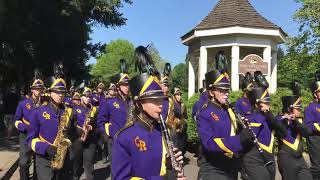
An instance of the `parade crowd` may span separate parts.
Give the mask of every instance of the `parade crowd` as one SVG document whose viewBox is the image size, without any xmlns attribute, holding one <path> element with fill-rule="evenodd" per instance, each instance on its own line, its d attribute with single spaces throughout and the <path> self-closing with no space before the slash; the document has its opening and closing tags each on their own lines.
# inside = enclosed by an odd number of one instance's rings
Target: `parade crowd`
<svg viewBox="0 0 320 180">
<path fill-rule="evenodd" d="M 183 169 L 183 158 L 186 150 L 187 128 L 187 111 L 182 99 L 180 87 L 169 87 L 171 67 L 168 62 L 160 73 L 156 68 L 146 47 L 140 46 L 135 49 L 134 62 L 140 73 L 133 77 L 129 76 L 126 61 L 121 58 L 119 73 L 111 77 L 110 84 L 106 85 L 101 82 L 94 87 L 88 80 L 83 80 L 78 86 L 74 82 L 66 86 L 62 63 L 55 63 L 50 83 L 45 85 L 40 73 L 36 71 L 30 94 L 18 103 L 12 122 L 19 132 L 20 154 L 19 164 L 21 180 L 29 179 L 29 169 L 32 161 L 34 165 L 33 179 L 45 180 L 52 179 L 80 179 L 83 169 L 86 179 L 94 179 L 94 166 L 98 156 L 111 163 L 111 178 L 115 180 L 134 179 L 186 179 Z M 271 111 L 271 99 L 268 91 L 269 85 L 262 73 L 258 71 L 246 74 L 241 84 L 244 95 L 235 102 L 229 102 L 230 80 L 225 67 L 217 62 L 217 68 L 206 73 L 200 98 L 193 106 L 192 116 L 197 125 L 200 142 L 198 157 L 199 172 L 198 179 L 207 180 L 237 180 L 239 172 L 242 179 L 257 180 L 274 180 L 276 168 L 273 147 L 276 137 L 279 144 L 277 158 L 278 167 L 283 180 L 301 179 L 306 180 L 320 180 L 320 73 L 316 73 L 314 82 L 311 86 L 310 91 L 315 99 L 303 110 L 299 84 L 292 81 L 293 95 L 282 96 L 283 112 L 275 117 Z M 304 148 L 302 138 L 306 138 L 312 168 L 308 167 L 303 157 Z"/>
</svg>

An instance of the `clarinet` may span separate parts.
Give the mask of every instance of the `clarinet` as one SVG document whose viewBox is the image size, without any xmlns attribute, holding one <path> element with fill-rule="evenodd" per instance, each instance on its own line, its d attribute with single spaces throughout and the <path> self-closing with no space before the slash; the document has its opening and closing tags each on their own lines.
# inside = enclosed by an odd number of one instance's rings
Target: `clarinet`
<svg viewBox="0 0 320 180">
<path fill-rule="evenodd" d="M 249 120 L 236 111 L 235 108 L 231 106 L 231 103 L 227 99 L 228 107 L 229 107 L 233 110 L 236 116 L 237 120 L 242 126 L 244 128 L 246 128 L 250 130 L 254 136 L 254 140 L 253 142 L 258 151 L 265 163 L 265 165 L 263 166 L 267 167 L 267 166 L 272 164 L 275 162 L 271 161 L 267 160 L 267 159 L 264 155 L 263 150 L 258 143 L 258 140 L 256 134 L 250 126 L 250 124 Z"/>
<path fill-rule="evenodd" d="M 161 114 L 160 113 L 161 126 L 166 142 L 166 143 L 170 157 L 171 161 L 171 164 L 173 169 L 180 168 L 182 171 L 183 177 L 184 175 L 183 169 L 181 165 L 181 164 L 176 161 L 173 149 L 174 147 L 173 142 L 170 135 L 169 136 L 169 132 L 167 128 L 166 123 L 163 118 Z"/>
</svg>

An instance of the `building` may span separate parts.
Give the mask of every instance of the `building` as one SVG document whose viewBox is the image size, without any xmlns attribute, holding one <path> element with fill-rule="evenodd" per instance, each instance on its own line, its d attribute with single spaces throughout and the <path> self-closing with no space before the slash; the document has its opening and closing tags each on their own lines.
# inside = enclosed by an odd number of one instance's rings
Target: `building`
<svg viewBox="0 0 320 180">
<path fill-rule="evenodd" d="M 181 37 L 182 43 L 188 47 L 188 52 L 187 56 L 189 73 L 188 96 L 190 97 L 203 86 L 202 82 L 205 77 L 206 72 L 214 69 L 215 65 L 215 55 L 220 51 L 224 51 L 228 62 L 228 71 L 231 81 L 231 87 L 233 91 L 239 90 L 239 83 L 245 72 L 253 72 L 256 70 L 261 70 L 270 84 L 270 92 L 275 93 L 277 86 L 277 45 L 285 42 L 287 35 L 280 27 L 269 21 L 257 12 L 248 0 L 220 0 L 209 14 L 193 29 Z"/>
</svg>

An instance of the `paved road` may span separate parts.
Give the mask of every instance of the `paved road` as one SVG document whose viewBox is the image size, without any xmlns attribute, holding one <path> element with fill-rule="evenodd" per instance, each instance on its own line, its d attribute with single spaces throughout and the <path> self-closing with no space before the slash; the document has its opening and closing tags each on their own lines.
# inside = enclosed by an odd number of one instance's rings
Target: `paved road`
<svg viewBox="0 0 320 180">
<path fill-rule="evenodd" d="M 187 163 L 184 167 L 184 169 L 186 176 L 188 180 L 196 180 L 199 168 L 196 164 L 197 159 L 196 158 L 193 154 L 187 152 L 186 155 L 186 163 Z M 102 163 L 102 161 L 98 161 L 95 165 L 95 170 L 94 172 L 95 176 L 95 180 L 111 180 L 110 175 L 110 165 L 109 163 L 105 164 Z M 19 169 L 20 168 L 18 168 L 11 178 L 13 180 L 18 180 L 19 178 L 19 172 L 18 174 Z M 276 176 L 276 180 L 281 180 L 281 177 L 278 171 L 277 170 Z M 308 156 L 306 155 L 305 157 L 308 164 L 310 164 Z M 83 176 L 82 174 L 81 180 L 84 180 L 85 178 L 84 174 Z"/>
</svg>

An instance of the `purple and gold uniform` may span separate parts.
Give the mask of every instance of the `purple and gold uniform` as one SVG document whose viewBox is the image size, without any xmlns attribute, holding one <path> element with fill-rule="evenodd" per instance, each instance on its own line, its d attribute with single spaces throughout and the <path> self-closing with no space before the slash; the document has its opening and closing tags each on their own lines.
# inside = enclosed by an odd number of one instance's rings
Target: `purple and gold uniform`
<svg viewBox="0 0 320 180">
<path fill-rule="evenodd" d="M 62 79 L 63 75 L 63 71 L 62 68 L 63 66 L 60 62 L 59 64 L 55 64 L 54 68 L 55 76 L 51 78 L 51 86 L 47 89 L 50 93 L 51 100 L 47 105 L 43 105 L 35 110 L 32 114 L 30 121 L 30 127 L 28 132 L 27 143 L 30 148 L 35 152 L 36 156 L 35 161 L 37 176 L 38 180 L 43 180 L 55 178 L 58 179 L 69 179 L 71 175 L 71 166 L 68 164 L 70 163 L 69 150 L 67 149 L 64 160 L 63 167 L 62 168 L 54 169 L 52 167 L 52 160 L 56 158 L 57 153 L 58 145 L 62 139 L 59 138 L 68 138 L 71 142 L 74 138 L 74 133 L 76 130 L 74 119 L 72 117 L 72 108 L 67 107 L 63 102 L 64 94 L 67 90 L 65 81 Z M 62 125 L 59 123 L 63 123 L 64 127 L 59 127 Z M 60 157 L 63 154 L 59 154 Z"/>
<path fill-rule="evenodd" d="M 134 111 L 133 118 L 128 121 L 126 127 L 119 131 L 115 138 L 113 146 L 113 156 L 111 169 L 112 175 L 112 179 L 117 180 L 142 179 L 164 179 L 168 172 L 166 165 L 167 149 L 158 121 L 145 111 L 145 110 L 141 101 L 147 99 L 154 99 L 160 102 L 159 100 L 167 98 L 164 94 L 160 86 L 160 83 L 157 77 L 149 71 L 149 73 L 145 72 L 131 79 L 129 83 L 131 93 L 136 105 L 136 111 Z M 147 53 L 147 49 L 141 46 L 136 49 L 136 59 L 140 58 L 148 62 L 152 61 Z M 150 68 L 154 66 L 146 66 Z M 139 67 L 140 71 L 143 68 Z"/>
<path fill-rule="evenodd" d="M 314 179 L 319 178 L 320 178 L 320 103 L 316 101 L 312 101 L 309 105 L 305 110 L 305 122 L 308 127 L 312 130 L 313 134 L 307 138 L 307 145 L 309 152 L 310 157 L 311 165 L 310 169 Z"/>
<path fill-rule="evenodd" d="M 274 161 L 273 148 L 275 137 L 275 135 L 280 138 L 284 137 L 286 135 L 286 131 L 283 125 L 276 120 L 271 112 L 262 112 L 259 108 L 255 108 L 245 115 L 245 117 L 249 123 L 249 125 L 255 134 L 258 142 L 257 143 L 262 151 L 259 151 L 257 147 L 254 146 L 246 150 L 247 151 L 244 155 L 242 160 L 244 165 L 245 172 L 247 173 L 249 179 L 262 179 L 266 180 L 275 179 L 275 165 Z M 248 94 L 249 99 L 252 106 L 258 107 L 260 103 L 270 104 L 270 97 L 268 92 L 268 88 L 264 87 L 258 87 L 249 91 Z"/>
<path fill-rule="evenodd" d="M 90 180 L 94 180 L 94 157 L 97 143 L 96 124 L 96 119 L 97 107 L 90 104 L 86 105 L 82 104 L 78 106 L 74 106 L 73 110 L 74 114 L 74 118 L 76 119 L 77 133 L 77 137 L 74 141 L 72 145 L 73 161 L 73 180 L 80 179 L 81 174 L 79 174 L 81 168 L 83 165 L 86 179 Z M 84 134 L 86 129 L 85 125 L 90 125 L 92 128 L 88 134 L 85 140 L 79 138 Z M 90 92 L 87 94 L 91 94 L 91 91 L 88 87 L 83 93 Z M 88 124 L 85 124 L 86 120 L 89 120 Z"/>
<path fill-rule="evenodd" d="M 310 171 L 303 157 L 304 148 L 303 145 L 302 137 L 307 137 L 310 133 L 310 131 L 303 122 L 303 118 L 299 118 L 295 120 L 289 120 L 280 115 L 275 118 L 279 121 L 284 124 L 288 133 L 284 138 L 280 139 L 279 143 L 278 158 L 278 162 L 279 170 L 281 174 L 283 180 L 289 180 L 293 179 L 304 180 L 312 180 L 312 176 Z"/>
<path fill-rule="evenodd" d="M 151 126 L 142 120 L 138 120 L 135 122 L 130 124 L 123 130 L 119 133 L 115 140 L 113 144 L 113 149 L 112 174 L 112 178 L 116 180 L 121 180 L 137 178 L 138 179 L 163 179 L 163 176 L 166 175 L 166 148 L 165 148 L 161 131 L 159 125 Z"/>
<path fill-rule="evenodd" d="M 200 160 L 200 168 L 198 178 L 205 179 L 212 179 L 216 178 L 229 179 L 237 179 L 237 174 L 240 168 L 239 154 L 243 149 L 236 121 L 234 112 L 229 108 L 224 105 L 218 104 L 215 99 L 211 99 L 208 94 L 208 101 L 202 108 L 196 117 L 198 133 L 202 146 L 202 156 Z M 216 70 L 206 73 L 206 85 L 208 91 L 212 91 L 212 88 L 218 88 L 224 90 L 230 89 L 230 82 L 227 74 Z"/>
<path fill-rule="evenodd" d="M 100 94 L 96 93 L 92 95 L 92 105 L 96 106 L 100 106 L 99 105 L 105 98 L 104 94 L 102 93 Z"/>
<path fill-rule="evenodd" d="M 203 91 L 205 92 L 201 93 L 199 100 L 195 103 L 192 109 L 192 116 L 194 119 L 195 121 L 196 119 L 196 117 L 198 113 L 199 113 L 201 109 L 204 104 L 207 104 L 208 100 L 208 98 L 209 96 L 207 91 Z"/>
<path fill-rule="evenodd" d="M 65 106 L 66 104 L 68 107 L 72 107 L 73 105 L 72 101 L 72 97 L 70 96 L 66 96 L 64 99 Z"/>
<path fill-rule="evenodd" d="M 30 124 L 31 114 L 34 109 L 40 106 L 39 103 L 41 102 L 34 102 L 32 98 L 28 98 L 21 101 L 20 101 L 16 110 L 15 117 L 15 121 L 14 123 L 16 128 L 22 133 L 26 133 L 28 129 Z"/>
<path fill-rule="evenodd" d="M 30 162 L 33 155 L 33 153 L 31 149 L 26 145 L 27 133 L 29 131 L 30 127 L 30 122 L 32 118 L 32 115 L 33 111 L 41 105 L 41 103 L 40 96 L 38 100 L 34 100 L 31 95 L 31 97 L 23 99 L 25 100 L 20 101 L 17 107 L 14 118 L 14 124 L 17 129 L 18 129 L 19 133 L 20 154 L 19 161 L 19 167 L 20 179 L 23 180 L 29 179 L 29 168 L 31 163 Z M 42 80 L 36 78 L 31 87 L 31 89 L 37 89 L 42 90 L 44 89 L 44 85 Z M 34 177 L 36 177 L 36 173 L 34 173 Z"/>
<path fill-rule="evenodd" d="M 251 109 L 251 105 L 248 98 L 247 97 L 244 97 L 240 98 L 236 101 L 235 106 L 235 108 L 237 111 L 238 112 L 242 115 L 244 115 L 250 111 Z"/>
<path fill-rule="evenodd" d="M 95 92 L 92 96 L 92 102 L 91 104 L 95 106 L 99 106 L 101 102 L 105 99 L 105 96 L 102 91 L 100 94 L 98 91 L 96 94 Z M 101 89 L 103 90 L 105 86 L 104 83 L 100 82 L 97 87 L 97 89 Z"/>
<path fill-rule="evenodd" d="M 118 131 L 125 126 L 127 120 L 128 106 L 128 102 L 123 100 L 119 97 L 115 97 L 103 101 L 100 105 L 99 112 L 97 118 L 97 124 L 99 129 L 101 133 L 105 134 L 113 138 L 114 136 L 117 132 Z"/>
<path fill-rule="evenodd" d="M 305 122 L 308 127 L 312 130 L 313 134 L 308 137 L 307 140 L 307 145 L 309 152 L 311 164 L 310 170 L 314 179 L 320 179 L 320 99 L 319 95 L 320 89 L 320 73 L 318 70 L 315 75 L 315 80 L 312 84 L 310 89 L 315 99 L 309 105 L 305 110 Z"/>
<path fill-rule="evenodd" d="M 64 106 L 61 106 L 57 107 L 51 103 L 47 104 L 49 105 L 42 106 L 34 111 L 30 123 L 30 127 L 27 140 L 28 145 L 31 147 L 34 152 L 40 155 L 45 156 L 46 154 L 46 150 L 49 145 L 54 145 L 55 143 L 59 122 L 64 114 L 64 119 L 65 117 L 68 122 L 71 126 L 73 122 L 70 121 L 72 113 L 72 109 Z"/>
</svg>

